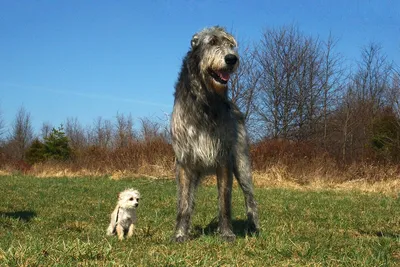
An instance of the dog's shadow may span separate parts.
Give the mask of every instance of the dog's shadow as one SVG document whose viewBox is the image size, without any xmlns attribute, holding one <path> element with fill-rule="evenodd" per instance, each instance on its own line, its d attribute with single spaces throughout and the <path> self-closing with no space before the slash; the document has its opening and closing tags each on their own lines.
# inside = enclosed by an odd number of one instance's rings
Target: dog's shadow
<svg viewBox="0 0 400 267">
<path fill-rule="evenodd" d="M 203 227 L 199 225 L 195 225 L 193 228 L 193 232 L 192 234 L 193 238 L 198 238 L 203 235 L 209 236 L 212 235 L 217 235 L 218 233 L 218 219 L 214 218 L 207 226 Z M 239 219 L 233 219 L 232 222 L 232 226 L 234 234 L 238 237 L 244 237 L 248 235 L 252 235 L 253 234 L 249 231 L 248 224 L 247 220 Z"/>
<path fill-rule="evenodd" d="M 0 217 L 5 217 L 15 219 L 17 219 L 24 222 L 29 222 L 32 218 L 36 217 L 36 212 L 32 211 L 17 211 L 13 212 L 0 212 Z"/>
</svg>

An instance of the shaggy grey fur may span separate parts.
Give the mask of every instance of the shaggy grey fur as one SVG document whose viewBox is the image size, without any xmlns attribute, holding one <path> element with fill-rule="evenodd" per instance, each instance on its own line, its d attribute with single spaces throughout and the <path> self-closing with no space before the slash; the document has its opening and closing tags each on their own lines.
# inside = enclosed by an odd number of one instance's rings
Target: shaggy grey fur
<svg viewBox="0 0 400 267">
<path fill-rule="evenodd" d="M 219 213 L 219 232 L 224 240 L 231 241 L 235 239 L 231 223 L 231 197 L 233 174 L 234 174 L 244 194 L 250 232 L 259 232 L 259 227 L 256 200 L 254 200 L 248 141 L 243 115 L 235 105 L 227 97 L 227 84 L 230 76 L 237 68 L 239 64 L 239 57 L 236 49 L 237 45 L 236 40 L 221 27 L 215 26 L 201 31 L 194 35 L 191 42 L 191 48 L 184 59 L 179 77 L 175 87 L 175 99 L 171 122 L 172 145 L 176 155 L 176 177 L 178 189 L 178 210 L 175 233 L 175 241 L 184 242 L 188 237 L 191 215 L 193 211 L 195 190 L 200 180 L 204 175 L 212 173 L 217 174 Z"/>
</svg>

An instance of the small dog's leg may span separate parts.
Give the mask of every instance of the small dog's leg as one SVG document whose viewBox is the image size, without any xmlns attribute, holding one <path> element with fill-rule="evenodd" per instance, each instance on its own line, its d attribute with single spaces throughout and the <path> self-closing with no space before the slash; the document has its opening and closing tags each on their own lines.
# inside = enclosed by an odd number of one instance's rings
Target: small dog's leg
<svg viewBox="0 0 400 267">
<path fill-rule="evenodd" d="M 111 222 L 107 229 L 107 235 L 111 236 L 115 234 L 114 230 L 115 228 L 115 224 L 112 222 Z"/>
<path fill-rule="evenodd" d="M 129 228 L 127 236 L 128 238 L 132 237 L 133 234 L 135 229 L 135 225 L 132 223 L 129 227 Z"/>
<path fill-rule="evenodd" d="M 231 217 L 231 196 L 233 177 L 232 168 L 230 162 L 225 166 L 218 166 L 217 169 L 218 196 L 219 204 L 219 230 L 222 238 L 226 241 L 231 242 L 235 240 L 235 235 L 232 230 Z"/>
<path fill-rule="evenodd" d="M 115 235 L 115 226 L 117 219 L 116 217 L 118 212 L 118 205 L 111 214 L 110 219 L 111 219 L 110 224 L 107 229 L 107 235 Z"/>
<path fill-rule="evenodd" d="M 124 229 L 119 223 L 116 227 L 116 230 L 118 237 L 119 240 L 123 240 L 124 238 Z"/>
<path fill-rule="evenodd" d="M 117 217 L 119 207 L 117 206 L 111 214 L 110 219 L 110 223 L 107 229 L 107 235 L 112 236 L 110 235 L 115 235 L 115 232 Z"/>
<path fill-rule="evenodd" d="M 177 175 L 178 195 L 178 212 L 176 221 L 175 240 L 177 242 L 185 242 L 188 238 L 188 234 L 189 226 L 194 204 L 194 197 L 196 182 L 198 178 L 196 175 L 190 173 L 177 163 L 176 168 Z"/>
</svg>

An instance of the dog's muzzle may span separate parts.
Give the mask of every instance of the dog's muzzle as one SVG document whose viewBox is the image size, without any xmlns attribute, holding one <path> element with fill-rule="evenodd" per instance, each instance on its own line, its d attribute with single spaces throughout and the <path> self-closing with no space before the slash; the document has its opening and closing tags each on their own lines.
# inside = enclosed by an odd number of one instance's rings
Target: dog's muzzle
<svg viewBox="0 0 400 267">
<path fill-rule="evenodd" d="M 231 66 L 235 65 L 238 59 L 236 55 L 232 54 L 227 54 L 229 55 L 226 55 L 224 59 L 226 64 L 230 66 Z"/>
<path fill-rule="evenodd" d="M 222 70 L 213 70 L 209 69 L 209 74 L 213 79 L 221 84 L 226 85 L 230 77 L 230 73 L 226 71 Z"/>
</svg>

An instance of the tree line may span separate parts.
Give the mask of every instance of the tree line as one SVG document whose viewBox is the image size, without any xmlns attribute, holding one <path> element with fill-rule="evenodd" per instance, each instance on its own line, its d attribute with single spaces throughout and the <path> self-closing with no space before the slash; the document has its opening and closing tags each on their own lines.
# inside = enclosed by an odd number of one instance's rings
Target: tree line
<svg viewBox="0 0 400 267">
<path fill-rule="evenodd" d="M 253 45 L 247 45 L 241 52 L 241 65 L 231 82 L 231 98 L 243 111 L 254 140 L 281 139 L 297 142 L 308 142 L 323 149 L 342 162 L 350 162 L 368 160 L 397 161 L 400 153 L 400 81 L 399 67 L 385 55 L 382 47 L 374 42 L 366 45 L 360 50 L 360 56 L 355 65 L 351 65 L 340 53 L 336 51 L 338 40 L 330 35 L 326 41 L 303 33 L 294 25 L 265 30 L 258 42 Z"/>
<path fill-rule="evenodd" d="M 55 126 L 48 122 L 43 123 L 39 134 L 34 133 L 32 124 L 31 115 L 23 106 L 18 111 L 12 124 L 11 129 L 7 136 L 3 138 L 0 151 L 3 157 L 11 160 L 26 161 L 31 164 L 47 160 L 74 160 L 79 154 L 88 149 L 113 150 L 124 148 L 136 143 L 162 140 L 166 143 L 169 143 L 169 135 L 167 123 L 157 120 L 157 121 L 144 118 L 139 119 L 140 129 L 135 129 L 133 119 L 131 115 L 117 114 L 113 120 L 104 119 L 101 117 L 96 118 L 92 125 L 84 127 L 77 118 L 68 117 L 62 125 Z M 7 133 L 4 129 L 3 133 Z"/>
<path fill-rule="evenodd" d="M 385 55 L 383 48 L 377 43 L 366 44 L 361 50 L 358 60 L 353 65 L 337 51 L 338 40 L 331 35 L 325 40 L 305 34 L 294 25 L 277 28 L 265 29 L 259 41 L 240 46 L 241 63 L 237 72 L 231 76 L 229 93 L 231 98 L 244 113 L 251 138 L 253 146 L 269 140 L 284 140 L 291 143 L 305 143 L 316 148 L 323 154 L 327 154 L 338 162 L 345 163 L 369 161 L 381 163 L 397 163 L 400 159 L 400 76 L 399 67 Z M 109 150 L 124 148 L 135 142 L 149 142 L 156 139 L 169 144 L 168 120 L 156 121 L 144 118 L 139 120 L 140 127 L 135 127 L 132 115 L 117 114 L 114 120 L 95 119 L 93 125 L 83 127 L 77 118 L 67 118 L 63 125 L 56 128 L 49 123 L 43 123 L 40 134 L 35 134 L 32 129 L 30 113 L 22 107 L 17 113 L 8 134 L 0 113 L 1 154 L 3 158 L 26 160 L 33 147 L 38 149 L 48 158 L 58 158 L 53 155 L 61 152 L 53 147 L 67 144 L 68 148 L 61 150 L 70 155 L 62 159 L 70 158 L 79 154 L 82 150 L 94 147 Z"/>
</svg>

